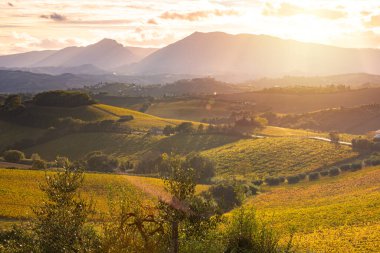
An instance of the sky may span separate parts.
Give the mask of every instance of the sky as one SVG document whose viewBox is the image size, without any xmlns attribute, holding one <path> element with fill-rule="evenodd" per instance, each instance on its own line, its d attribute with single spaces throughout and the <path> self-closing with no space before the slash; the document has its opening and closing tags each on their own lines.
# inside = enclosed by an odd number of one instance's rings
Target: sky
<svg viewBox="0 0 380 253">
<path fill-rule="evenodd" d="M 114 39 L 126 46 L 151 47 L 163 47 L 187 36 L 196 31 L 203 32 L 220 31 L 233 34 L 245 33 L 256 34 L 265 34 L 287 39 L 292 39 L 307 42 L 321 43 L 343 47 L 368 48 L 380 48 L 380 0 L 261 0 L 190 0 L 186 1 L 176 0 L 147 0 L 133 1 L 101 0 L 0 0 L 0 55 L 18 53 L 36 50 L 59 49 L 70 46 L 83 46 L 95 43 L 104 38 Z"/>
</svg>

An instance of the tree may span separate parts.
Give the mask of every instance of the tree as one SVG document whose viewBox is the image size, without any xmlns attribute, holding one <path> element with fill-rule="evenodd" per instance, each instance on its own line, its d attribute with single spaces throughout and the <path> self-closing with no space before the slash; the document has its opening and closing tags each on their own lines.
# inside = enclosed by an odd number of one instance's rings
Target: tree
<svg viewBox="0 0 380 253">
<path fill-rule="evenodd" d="M 183 122 L 177 126 L 175 130 L 179 133 L 192 133 L 194 129 L 193 128 L 193 123 L 191 122 Z"/>
<path fill-rule="evenodd" d="M 189 167 L 193 168 L 195 172 L 195 177 L 197 182 L 204 183 L 209 183 L 211 179 L 211 178 L 215 176 L 215 168 L 214 163 L 210 160 L 198 154 L 192 154 L 194 155 L 190 155 L 186 158 L 186 162 L 187 162 Z"/>
<path fill-rule="evenodd" d="M 330 132 L 329 135 L 329 137 L 332 143 L 339 144 L 340 137 L 339 136 L 338 132 Z"/>
<path fill-rule="evenodd" d="M 21 96 L 17 95 L 10 95 L 5 99 L 3 107 L 4 111 L 6 111 L 10 112 L 20 108 L 21 106 L 22 108 L 22 101 Z"/>
<path fill-rule="evenodd" d="M 46 194 L 47 200 L 43 202 L 41 207 L 35 209 L 36 219 L 34 230 L 38 238 L 39 247 L 42 252 L 83 252 L 83 250 L 89 251 L 97 247 L 97 241 L 94 230 L 90 227 L 85 225 L 93 211 L 92 203 L 88 203 L 79 196 L 78 189 L 82 186 L 84 178 L 84 171 L 76 164 L 64 168 L 64 171 L 45 176 L 45 184 L 41 185 L 40 189 Z"/>
<path fill-rule="evenodd" d="M 25 158 L 25 156 L 23 152 L 16 150 L 7 150 L 9 151 L 5 151 L 3 155 L 5 161 L 10 162 L 16 163 L 21 161 L 21 160 Z"/>
<path fill-rule="evenodd" d="M 88 170 L 104 172 L 112 172 L 115 170 L 119 167 L 119 163 L 118 159 L 115 158 L 106 154 L 104 154 L 101 152 L 96 152 L 96 151 L 91 153 L 86 156 L 87 160 L 86 162 Z"/>
<path fill-rule="evenodd" d="M 171 136 L 170 135 L 175 133 L 175 128 L 170 125 L 166 125 L 163 130 L 163 134 L 167 136 Z"/>
<path fill-rule="evenodd" d="M 44 160 L 40 159 L 34 159 L 32 163 L 32 169 L 42 170 L 47 168 L 47 164 Z"/>
</svg>

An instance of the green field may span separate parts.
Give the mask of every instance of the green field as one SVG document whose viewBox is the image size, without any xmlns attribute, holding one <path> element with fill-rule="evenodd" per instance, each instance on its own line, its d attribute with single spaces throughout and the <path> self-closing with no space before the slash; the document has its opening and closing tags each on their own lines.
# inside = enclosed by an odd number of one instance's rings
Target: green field
<svg viewBox="0 0 380 253">
<path fill-rule="evenodd" d="M 328 166 L 344 160 L 356 157 L 358 154 L 352 151 L 350 147 L 344 146 L 337 147 L 330 143 L 303 138 L 285 137 L 273 137 L 261 139 L 247 139 L 228 144 L 202 152 L 203 155 L 215 161 L 219 175 L 220 174 L 251 176 L 256 176 L 263 177 L 269 175 L 293 175 L 302 172 L 309 172 L 317 169 L 325 165 Z"/>
<path fill-rule="evenodd" d="M 256 209 L 260 217 L 282 231 L 287 231 L 291 228 L 295 229 L 295 235 L 294 242 L 301 252 L 338 252 L 377 252 L 380 248 L 380 167 L 373 167 L 354 172 L 348 172 L 333 178 L 329 177 L 313 182 L 302 182 L 296 185 L 285 185 L 267 188 L 267 192 L 251 198 L 246 205 Z"/>
<path fill-rule="evenodd" d="M 185 120 L 189 120 L 200 121 L 205 118 L 226 117 L 230 116 L 230 115 L 233 110 L 239 110 L 240 107 L 236 107 L 233 103 L 229 102 L 220 101 L 216 101 L 213 99 L 184 99 L 186 100 L 172 101 L 168 101 L 158 102 L 153 104 L 148 108 L 147 113 L 161 117 L 168 118 L 173 118 Z"/>
<path fill-rule="evenodd" d="M 46 131 L 42 129 L 23 126 L 7 122 L 1 121 L 0 122 L 0 150 L 1 150 L 14 143 L 23 139 L 27 138 L 36 139 L 41 136 Z"/>
</svg>

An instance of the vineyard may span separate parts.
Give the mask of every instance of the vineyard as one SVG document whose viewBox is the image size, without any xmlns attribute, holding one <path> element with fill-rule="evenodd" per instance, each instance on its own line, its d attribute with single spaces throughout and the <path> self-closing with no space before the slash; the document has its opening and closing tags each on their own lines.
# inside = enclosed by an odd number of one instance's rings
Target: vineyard
<svg viewBox="0 0 380 253">
<path fill-rule="evenodd" d="M 285 231 L 295 230 L 294 242 L 301 252 L 308 250 L 312 252 L 376 252 L 380 247 L 380 167 L 373 167 L 357 172 L 350 172 L 336 178 L 326 178 L 316 182 L 304 182 L 296 186 L 286 185 L 270 189 L 265 193 L 251 198 L 247 205 L 254 207 L 263 220 L 270 221 L 273 226 Z"/>
<path fill-rule="evenodd" d="M 303 172 L 309 172 L 317 169 L 323 166 L 328 166 L 344 160 L 356 157 L 358 153 L 352 152 L 351 147 L 340 146 L 336 146 L 330 143 L 301 138 L 285 137 L 280 137 L 276 138 L 255 139 L 248 139 L 228 144 L 202 152 L 202 154 L 215 161 L 217 168 L 219 174 L 231 174 L 247 176 L 256 176 L 263 177 L 269 175 L 291 175 Z"/>
</svg>

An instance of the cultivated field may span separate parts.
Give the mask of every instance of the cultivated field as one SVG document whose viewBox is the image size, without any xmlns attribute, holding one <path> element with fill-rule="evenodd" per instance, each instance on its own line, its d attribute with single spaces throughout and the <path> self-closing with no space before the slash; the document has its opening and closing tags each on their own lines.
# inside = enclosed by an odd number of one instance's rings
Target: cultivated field
<svg viewBox="0 0 380 253">
<path fill-rule="evenodd" d="M 342 146 L 336 146 L 330 143 L 305 138 L 283 137 L 271 137 L 262 139 L 250 139 L 242 140 L 202 152 L 203 155 L 215 161 L 218 173 L 219 174 L 254 176 L 262 177 L 270 175 L 292 175 L 304 172 L 309 172 L 317 169 L 323 166 L 329 166 L 344 160 L 356 157 L 358 154 L 352 151 L 350 147 Z"/>
<path fill-rule="evenodd" d="M 300 251 L 317 252 L 379 252 L 380 248 L 380 167 L 373 167 L 354 172 L 348 172 L 335 178 L 327 177 L 315 182 L 305 182 L 295 185 L 285 185 L 267 188 L 267 192 L 251 198 L 246 204 L 257 210 L 259 216 L 266 221 L 270 221 L 273 226 L 285 231 L 292 229 L 296 231 L 294 241 Z"/>
</svg>

